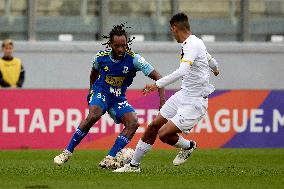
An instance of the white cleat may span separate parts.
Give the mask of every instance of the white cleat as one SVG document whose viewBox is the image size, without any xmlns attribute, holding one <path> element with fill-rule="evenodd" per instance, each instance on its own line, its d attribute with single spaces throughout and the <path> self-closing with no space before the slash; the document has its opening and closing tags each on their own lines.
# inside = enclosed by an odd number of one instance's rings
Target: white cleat
<svg viewBox="0 0 284 189">
<path fill-rule="evenodd" d="M 116 169 L 121 167 L 119 162 L 118 162 L 116 158 L 108 155 L 108 156 L 105 157 L 99 164 L 99 165 L 101 168 L 112 169 Z"/>
<path fill-rule="evenodd" d="M 173 161 L 173 164 L 176 166 L 180 165 L 186 162 L 186 161 L 192 153 L 197 147 L 197 143 L 194 141 L 190 141 L 191 143 L 191 147 L 188 149 L 184 149 L 180 150 L 180 151 Z"/>
<path fill-rule="evenodd" d="M 63 165 L 64 163 L 68 161 L 68 160 L 72 155 L 72 153 L 67 150 L 64 150 L 63 152 L 54 158 L 54 163 L 59 166 Z"/>
<path fill-rule="evenodd" d="M 129 172 L 135 172 L 140 173 L 140 167 L 138 166 L 132 166 L 129 164 L 125 164 L 124 166 L 113 171 L 114 172 L 118 173 Z"/>
</svg>

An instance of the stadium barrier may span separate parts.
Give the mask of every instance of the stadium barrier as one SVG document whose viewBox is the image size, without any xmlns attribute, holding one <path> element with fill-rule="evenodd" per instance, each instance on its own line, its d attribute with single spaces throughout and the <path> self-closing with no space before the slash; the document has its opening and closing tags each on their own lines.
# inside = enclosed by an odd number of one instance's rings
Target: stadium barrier
<svg viewBox="0 0 284 189">
<path fill-rule="evenodd" d="M 284 90 L 218 90 L 209 97 L 209 107 L 208 114 L 197 124 L 189 135 L 184 137 L 196 140 L 201 148 L 271 148 L 284 147 L 284 142 L 283 138 L 284 130 Z M 73 90 L 62 89 L 60 90 L 41 90 L 0 90 L 0 149 L 63 149 L 66 145 L 81 120 L 87 116 L 88 112 L 86 97 L 88 91 L 79 89 Z M 118 134 L 124 127 L 120 124 L 115 124 L 107 114 L 102 117 L 98 123 L 94 125 L 88 134 L 79 146 L 80 149 L 106 149 L 110 148 Z M 150 123 L 158 113 L 159 101 L 157 93 L 152 93 L 147 96 L 143 96 L 139 90 L 130 90 L 127 94 L 128 100 L 132 106 L 136 109 L 141 126 L 129 146 L 133 148 L 136 144 L 148 123 Z M 154 148 L 161 149 L 171 149 L 172 147 L 164 144 L 158 139 Z M 167 97 L 173 94 L 175 90 L 168 90 Z"/>
<path fill-rule="evenodd" d="M 34 89 L 84 89 L 89 87 L 89 76 L 91 69 L 93 58 L 98 51 L 105 48 L 99 41 L 97 42 L 38 42 L 15 42 L 15 56 L 21 58 L 26 71 L 26 80 L 23 88 Z M 284 90 L 283 80 L 282 76 L 284 72 L 283 60 L 284 58 L 284 43 L 242 43 L 232 42 L 224 43 L 218 42 L 216 43 L 210 43 L 206 44 L 208 51 L 219 61 L 220 75 L 217 77 L 210 77 L 211 83 L 218 89 L 280 89 Z M 135 52 L 140 53 L 163 77 L 178 68 L 179 62 L 180 44 L 173 42 L 134 42 L 131 47 Z M 145 76 L 139 71 L 133 83 L 130 87 L 132 89 L 139 89 L 152 80 Z M 180 89 L 180 82 L 176 82 L 167 87 L 167 89 Z"/>
</svg>

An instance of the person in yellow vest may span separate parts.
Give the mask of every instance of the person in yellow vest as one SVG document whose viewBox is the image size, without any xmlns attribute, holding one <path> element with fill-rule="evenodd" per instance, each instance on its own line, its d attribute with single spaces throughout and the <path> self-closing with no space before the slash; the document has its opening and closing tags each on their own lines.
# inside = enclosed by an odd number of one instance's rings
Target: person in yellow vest
<svg viewBox="0 0 284 189">
<path fill-rule="evenodd" d="M 2 42 L 2 48 L 3 56 L 0 60 L 0 87 L 4 88 L 9 87 L 15 88 L 18 87 L 22 87 L 24 82 L 25 76 L 25 71 L 20 59 L 18 58 L 13 57 L 13 47 L 14 49 L 13 41 L 9 39 L 7 39 Z"/>
</svg>

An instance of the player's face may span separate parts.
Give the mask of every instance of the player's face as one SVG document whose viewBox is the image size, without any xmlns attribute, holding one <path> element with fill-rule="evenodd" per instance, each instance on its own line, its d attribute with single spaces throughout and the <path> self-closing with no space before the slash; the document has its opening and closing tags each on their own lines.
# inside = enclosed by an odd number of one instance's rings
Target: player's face
<svg viewBox="0 0 284 189">
<path fill-rule="evenodd" d="M 173 35 L 178 43 L 182 43 L 182 42 L 179 36 L 180 36 L 179 33 L 180 33 L 178 27 L 177 27 L 174 25 L 172 25 L 171 28 L 172 35 Z"/>
<path fill-rule="evenodd" d="M 11 57 L 13 52 L 13 46 L 9 44 L 8 44 L 6 45 L 2 48 L 2 50 L 5 58 L 6 57 Z"/>
<path fill-rule="evenodd" d="M 127 44 L 126 37 L 124 35 L 120 36 L 116 36 L 116 34 L 113 38 L 112 42 L 111 42 L 110 46 L 112 49 L 112 55 L 114 59 L 121 60 L 124 56 L 127 46 Z"/>
</svg>

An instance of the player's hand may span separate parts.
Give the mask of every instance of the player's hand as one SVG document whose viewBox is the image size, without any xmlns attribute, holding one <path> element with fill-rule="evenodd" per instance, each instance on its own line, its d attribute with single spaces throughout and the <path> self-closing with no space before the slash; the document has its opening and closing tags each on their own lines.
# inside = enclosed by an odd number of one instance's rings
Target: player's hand
<svg viewBox="0 0 284 189">
<path fill-rule="evenodd" d="M 87 101 L 89 105 L 89 103 L 91 98 L 94 94 L 94 92 L 92 88 L 91 90 L 90 88 L 89 93 L 87 96 Z"/>
<path fill-rule="evenodd" d="M 167 99 L 163 98 L 159 100 L 161 101 L 160 102 L 159 111 L 161 109 L 164 104 L 165 104 L 166 100 Z"/>
<path fill-rule="evenodd" d="M 146 85 L 143 90 L 142 92 L 145 97 L 148 93 L 149 93 L 153 91 L 158 90 L 158 88 L 156 84 L 154 83 L 155 84 Z"/>
<path fill-rule="evenodd" d="M 94 92 L 94 90 L 93 89 L 89 89 L 89 94 L 93 94 Z"/>
<path fill-rule="evenodd" d="M 220 75 L 219 74 L 219 70 L 215 70 L 214 72 L 213 70 L 213 74 L 216 76 Z"/>
</svg>

